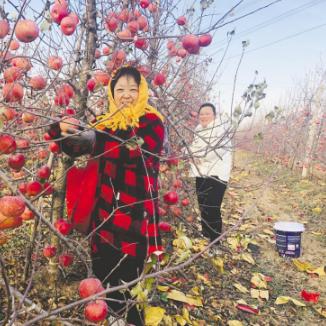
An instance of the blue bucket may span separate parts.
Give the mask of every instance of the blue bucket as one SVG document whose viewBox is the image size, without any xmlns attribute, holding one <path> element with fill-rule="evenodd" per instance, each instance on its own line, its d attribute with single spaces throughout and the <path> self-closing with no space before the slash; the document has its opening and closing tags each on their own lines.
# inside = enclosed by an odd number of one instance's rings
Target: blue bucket
<svg viewBox="0 0 326 326">
<path fill-rule="evenodd" d="M 280 256 L 284 257 L 288 257 L 295 258 L 300 257 L 301 251 L 301 235 L 304 230 L 304 225 L 300 223 L 294 222 L 289 222 L 285 221 L 283 222 L 279 222 L 275 223 L 274 228 L 276 235 L 276 248 Z"/>
</svg>

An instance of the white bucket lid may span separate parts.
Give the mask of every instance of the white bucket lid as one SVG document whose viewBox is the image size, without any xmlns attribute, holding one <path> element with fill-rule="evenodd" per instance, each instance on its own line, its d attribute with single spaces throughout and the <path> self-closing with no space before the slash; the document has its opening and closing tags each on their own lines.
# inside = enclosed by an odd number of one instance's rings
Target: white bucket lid
<svg viewBox="0 0 326 326">
<path fill-rule="evenodd" d="M 279 231 L 288 232 L 303 232 L 305 229 L 303 224 L 296 222 L 286 221 L 282 221 L 280 222 L 276 222 L 274 225 L 274 229 Z"/>
</svg>

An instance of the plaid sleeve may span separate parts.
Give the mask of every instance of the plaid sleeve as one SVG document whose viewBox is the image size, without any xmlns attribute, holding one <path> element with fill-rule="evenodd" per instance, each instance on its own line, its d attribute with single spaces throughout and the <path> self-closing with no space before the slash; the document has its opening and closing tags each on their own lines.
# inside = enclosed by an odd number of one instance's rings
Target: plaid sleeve
<svg viewBox="0 0 326 326">
<path fill-rule="evenodd" d="M 148 220 L 148 250 L 147 254 L 149 255 L 156 251 L 163 251 L 162 244 L 158 226 L 159 221 L 158 210 L 158 191 L 159 155 L 162 151 L 164 138 L 164 127 L 162 121 L 155 114 L 147 114 L 146 116 L 147 120 L 141 123 L 139 131 L 137 135 L 143 139 L 143 143 L 140 149 L 136 150 L 135 154 L 131 152 L 132 156 L 136 154 L 140 156 L 143 154 L 143 156 L 145 167 L 145 173 L 144 177 L 145 181 L 145 189 L 148 200 L 145 201 L 145 211 L 147 212 Z"/>
</svg>

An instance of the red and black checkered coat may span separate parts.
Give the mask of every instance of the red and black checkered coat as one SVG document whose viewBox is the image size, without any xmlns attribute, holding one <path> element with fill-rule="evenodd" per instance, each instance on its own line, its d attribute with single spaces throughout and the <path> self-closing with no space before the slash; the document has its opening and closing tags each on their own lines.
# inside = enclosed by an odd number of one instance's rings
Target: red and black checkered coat
<svg viewBox="0 0 326 326">
<path fill-rule="evenodd" d="M 96 140 L 93 155 L 100 155 L 99 174 L 99 182 L 97 192 L 98 200 L 92 216 L 92 231 L 96 230 L 92 237 L 92 250 L 94 254 L 108 246 L 112 246 L 131 256 L 138 257 L 144 257 L 147 249 L 147 255 L 161 248 L 161 240 L 158 229 L 158 187 L 159 155 L 162 149 L 164 133 L 163 123 L 157 115 L 151 113 L 147 113 L 139 119 L 139 127 L 125 131 L 121 130 L 113 131 L 108 129 L 96 132 Z M 124 141 L 136 136 L 144 140 L 141 146 L 129 147 L 130 142 Z"/>
</svg>

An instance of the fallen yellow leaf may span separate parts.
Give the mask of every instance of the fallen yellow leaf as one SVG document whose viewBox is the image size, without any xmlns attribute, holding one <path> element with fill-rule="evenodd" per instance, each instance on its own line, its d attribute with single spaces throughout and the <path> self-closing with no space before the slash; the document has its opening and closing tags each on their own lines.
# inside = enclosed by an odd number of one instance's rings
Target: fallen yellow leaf
<svg viewBox="0 0 326 326">
<path fill-rule="evenodd" d="M 250 289 L 250 294 L 252 298 L 253 298 L 260 299 L 258 298 L 265 299 L 267 302 L 269 299 L 269 292 L 270 291 L 266 290 Z"/>
<path fill-rule="evenodd" d="M 240 321 L 236 320 L 229 320 L 227 325 L 230 326 L 243 326 L 243 325 Z"/>
<path fill-rule="evenodd" d="M 321 277 L 326 275 L 325 272 L 325 266 L 322 266 L 313 270 L 307 270 L 307 273 L 312 274 L 318 274 L 320 278 Z"/>
<path fill-rule="evenodd" d="M 316 311 L 322 316 L 326 318 L 326 308 L 315 308 Z"/>
<path fill-rule="evenodd" d="M 216 268 L 218 272 L 218 273 L 223 274 L 224 272 L 224 262 L 222 258 L 218 257 L 214 258 L 211 259 L 213 260 L 211 260 L 213 264 Z"/>
<path fill-rule="evenodd" d="M 273 236 L 275 235 L 274 232 L 268 229 L 264 229 L 263 232 L 266 234 Z"/>
<path fill-rule="evenodd" d="M 302 260 L 297 259 L 293 259 L 292 261 L 295 266 L 296 266 L 299 271 L 304 271 L 311 270 L 315 269 L 310 263 L 301 261 Z"/>
<path fill-rule="evenodd" d="M 158 284 L 157 289 L 162 292 L 166 292 L 171 288 L 169 286 L 165 286 L 159 285 Z"/>
<path fill-rule="evenodd" d="M 306 306 L 306 305 L 298 300 L 295 299 L 288 296 L 280 296 L 276 299 L 275 303 L 276 305 L 280 305 L 288 303 L 290 301 L 291 301 L 297 306 Z"/>
<path fill-rule="evenodd" d="M 201 297 L 197 297 L 189 296 L 186 295 L 182 292 L 174 289 L 169 292 L 168 291 L 167 298 L 170 299 L 182 302 L 187 303 L 191 305 L 199 306 L 203 306 Z"/>
<path fill-rule="evenodd" d="M 321 213 L 322 209 L 318 206 L 314 208 L 313 207 L 312 211 L 314 214 L 319 215 Z"/>
<path fill-rule="evenodd" d="M 251 284 L 258 288 L 267 288 L 267 284 L 266 279 L 264 275 L 260 273 L 253 273 L 253 275 L 251 279 Z"/>
<path fill-rule="evenodd" d="M 187 325 L 187 321 L 180 315 L 176 315 L 174 316 L 178 324 L 178 325 L 183 326 Z"/>
<path fill-rule="evenodd" d="M 234 283 L 233 286 L 242 293 L 247 293 L 249 292 L 247 288 L 241 284 L 239 283 Z"/>
<path fill-rule="evenodd" d="M 248 262 L 249 263 L 253 265 L 255 265 L 255 261 L 251 254 L 249 253 L 242 253 L 241 255 L 241 259 Z"/>
<path fill-rule="evenodd" d="M 160 307 L 155 307 L 147 306 L 149 307 L 145 307 L 144 311 L 145 317 L 145 325 L 148 326 L 158 326 L 162 320 L 165 314 L 165 309 L 164 309 Z"/>
</svg>

